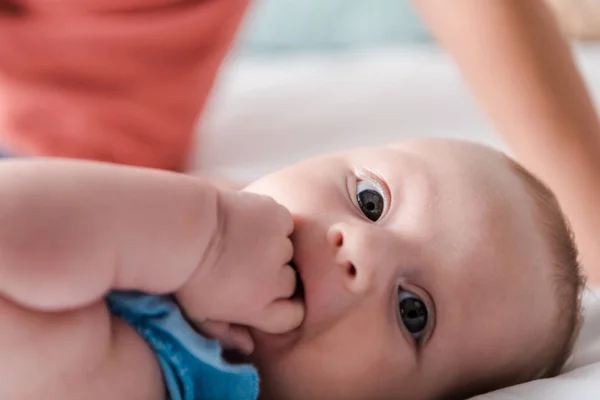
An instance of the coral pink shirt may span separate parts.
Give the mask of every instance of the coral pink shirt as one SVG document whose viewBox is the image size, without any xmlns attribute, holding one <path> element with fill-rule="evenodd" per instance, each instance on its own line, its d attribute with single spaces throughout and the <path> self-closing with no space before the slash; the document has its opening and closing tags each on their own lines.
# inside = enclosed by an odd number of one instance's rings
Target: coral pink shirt
<svg viewBox="0 0 600 400">
<path fill-rule="evenodd" d="M 168 169 L 182 169 L 192 143 L 197 119 L 205 104 L 218 69 L 230 45 L 249 0 L 0 0 L 0 149 L 13 154 L 44 155 L 90 159 Z"/>
</svg>

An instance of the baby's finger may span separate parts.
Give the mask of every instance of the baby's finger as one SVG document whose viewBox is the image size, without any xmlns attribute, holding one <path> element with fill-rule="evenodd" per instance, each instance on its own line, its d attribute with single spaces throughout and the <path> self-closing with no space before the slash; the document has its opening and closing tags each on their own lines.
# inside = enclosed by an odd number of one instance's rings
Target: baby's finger
<svg viewBox="0 0 600 400">
<path fill-rule="evenodd" d="M 293 257 L 294 253 L 293 243 L 290 239 L 286 239 L 281 246 L 281 250 L 284 262 L 287 263 L 291 261 Z"/>
<path fill-rule="evenodd" d="M 207 320 L 199 324 L 198 323 L 198 328 L 202 333 L 211 338 L 215 339 L 220 340 L 221 336 L 224 336 L 229 329 L 229 323 L 219 321 Z"/>
<path fill-rule="evenodd" d="M 253 324 L 253 326 L 267 333 L 276 334 L 285 333 L 295 329 L 300 326 L 304 318 L 304 313 L 305 311 L 303 302 L 296 300 L 277 300 L 267 306 L 261 318 Z"/>
<path fill-rule="evenodd" d="M 288 236 L 292 233 L 294 226 L 293 219 L 292 215 L 289 210 L 280 204 L 273 200 L 276 204 L 276 208 L 277 210 L 274 216 L 274 219 L 284 231 L 285 235 Z"/>
<path fill-rule="evenodd" d="M 277 293 L 278 299 L 289 299 L 295 293 L 297 284 L 297 278 L 296 273 L 291 266 L 287 265 L 281 269 L 278 279 Z"/>
<path fill-rule="evenodd" d="M 254 350 L 254 343 L 247 328 L 242 326 L 232 325 L 228 323 L 217 321 L 207 321 L 202 324 L 201 329 L 203 333 L 219 341 L 224 348 L 231 348 L 236 349 L 247 355 L 251 354 Z"/>
<path fill-rule="evenodd" d="M 235 325 L 230 325 L 230 330 L 228 331 L 223 343 L 223 347 L 236 349 L 246 355 L 250 355 L 254 350 L 254 342 L 247 327 Z"/>
</svg>

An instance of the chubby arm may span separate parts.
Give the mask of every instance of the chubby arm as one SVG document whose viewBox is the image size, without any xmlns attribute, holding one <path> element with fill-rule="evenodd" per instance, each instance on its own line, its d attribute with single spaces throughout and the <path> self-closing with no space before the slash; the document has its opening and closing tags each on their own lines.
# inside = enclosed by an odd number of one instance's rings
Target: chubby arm
<svg viewBox="0 0 600 400">
<path fill-rule="evenodd" d="M 498 131 L 512 148 L 520 161 L 553 189 L 572 224 L 584 264 L 591 282 L 600 284 L 600 126 L 598 117 L 574 62 L 568 45 L 560 33 L 551 13 L 542 0 L 458 0 L 454 1 L 412 0 L 440 42 L 455 58 L 461 71 L 479 102 L 495 124 Z"/>
<path fill-rule="evenodd" d="M 110 289 L 134 289 L 152 293 L 174 292 L 182 286 L 195 271 L 208 251 L 218 229 L 218 192 L 213 186 L 200 179 L 174 173 L 80 161 L 39 160 L 12 160 L 0 162 L 0 295 L 26 307 L 42 311 L 55 311 L 78 308 L 98 300 Z"/>
</svg>

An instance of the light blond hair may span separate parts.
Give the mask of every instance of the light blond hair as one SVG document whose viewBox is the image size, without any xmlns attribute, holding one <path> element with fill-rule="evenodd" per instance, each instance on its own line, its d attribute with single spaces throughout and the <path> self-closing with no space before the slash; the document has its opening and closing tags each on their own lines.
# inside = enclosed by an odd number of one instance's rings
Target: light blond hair
<svg viewBox="0 0 600 400">
<path fill-rule="evenodd" d="M 560 311 L 551 334 L 553 338 L 551 347 L 542 361 L 545 365 L 540 367 L 536 374 L 535 378 L 548 378 L 558 375 L 571 354 L 583 322 L 581 299 L 585 283 L 572 230 L 554 194 L 544 183 L 515 161 L 508 158 L 509 165 L 522 181 L 532 197 L 537 207 L 539 221 L 542 226 L 542 233 L 545 237 L 553 254 L 554 263 L 553 267 L 556 299 L 559 303 Z"/>
<path fill-rule="evenodd" d="M 509 166 L 522 182 L 532 198 L 536 207 L 536 218 L 540 225 L 542 234 L 552 253 L 554 263 L 547 267 L 552 268 L 555 299 L 559 305 L 559 315 L 557 315 L 553 326 L 549 329 L 547 342 L 542 351 L 532 357 L 533 361 L 519 371 L 503 371 L 499 374 L 461 386 L 444 395 L 443 399 L 463 399 L 495 390 L 537 379 L 550 378 L 559 374 L 572 353 L 583 322 L 581 299 L 585 283 L 572 230 L 553 192 L 540 180 L 513 159 L 506 157 Z"/>
</svg>

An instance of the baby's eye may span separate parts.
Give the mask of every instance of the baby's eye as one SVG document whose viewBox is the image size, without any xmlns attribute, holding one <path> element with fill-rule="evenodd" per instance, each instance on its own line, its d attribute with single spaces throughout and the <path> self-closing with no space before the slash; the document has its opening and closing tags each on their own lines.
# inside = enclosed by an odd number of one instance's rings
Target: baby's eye
<svg viewBox="0 0 600 400">
<path fill-rule="evenodd" d="M 373 183 L 367 180 L 362 180 L 357 183 L 356 195 L 359 208 L 368 219 L 375 222 L 381 217 L 385 208 L 385 199 L 379 187 Z"/>
<path fill-rule="evenodd" d="M 428 311 L 424 302 L 414 294 L 399 287 L 398 297 L 399 311 L 401 321 L 412 336 L 418 341 L 421 337 L 427 327 L 428 321 Z"/>
</svg>

